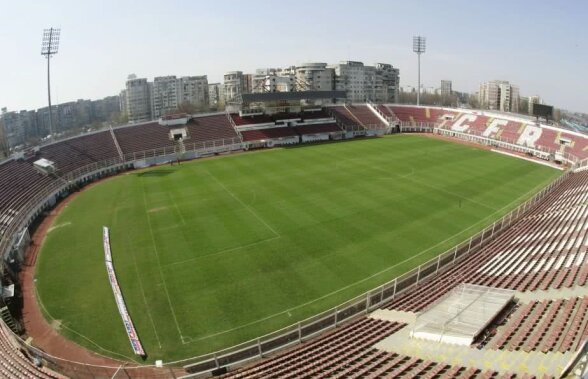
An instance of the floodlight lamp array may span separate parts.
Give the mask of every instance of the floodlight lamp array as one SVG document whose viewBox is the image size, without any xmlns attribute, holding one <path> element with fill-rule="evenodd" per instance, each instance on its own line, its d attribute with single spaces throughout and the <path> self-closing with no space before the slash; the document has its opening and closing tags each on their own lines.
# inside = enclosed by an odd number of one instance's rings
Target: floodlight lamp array
<svg viewBox="0 0 588 379">
<path fill-rule="evenodd" d="M 53 55 L 57 54 L 59 45 L 60 33 L 60 29 L 56 28 L 52 28 L 48 29 L 44 29 L 43 33 L 42 48 L 41 54 L 49 57 Z"/>
<path fill-rule="evenodd" d="M 420 36 L 414 36 L 413 39 L 413 52 L 420 54 L 425 52 L 426 48 L 426 37 Z"/>
</svg>

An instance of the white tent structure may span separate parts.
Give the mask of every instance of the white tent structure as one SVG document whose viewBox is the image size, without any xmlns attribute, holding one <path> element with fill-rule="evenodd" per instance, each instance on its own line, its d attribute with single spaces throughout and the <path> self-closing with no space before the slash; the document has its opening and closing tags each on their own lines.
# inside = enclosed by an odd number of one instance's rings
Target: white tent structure
<svg viewBox="0 0 588 379">
<path fill-rule="evenodd" d="M 514 291 L 470 284 L 461 284 L 418 315 L 413 328 L 410 333 L 410 337 L 445 343 L 468 346 L 472 344 L 475 339 L 512 300 L 514 296 Z"/>
</svg>

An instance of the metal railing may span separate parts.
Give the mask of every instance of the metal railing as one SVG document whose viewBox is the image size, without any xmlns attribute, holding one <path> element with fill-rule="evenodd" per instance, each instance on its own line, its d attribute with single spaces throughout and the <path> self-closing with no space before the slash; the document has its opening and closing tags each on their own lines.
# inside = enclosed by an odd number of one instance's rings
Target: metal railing
<svg viewBox="0 0 588 379">
<path fill-rule="evenodd" d="M 436 123 L 424 122 L 416 122 L 400 121 L 400 131 L 404 133 L 432 133 L 435 127 L 436 127 Z"/>
<path fill-rule="evenodd" d="M 223 367 L 241 364 L 302 342 L 379 307 L 426 280 L 451 267 L 466 257 L 474 253 L 515 222 L 549 194 L 563 181 L 570 176 L 569 170 L 527 201 L 475 235 L 443 253 L 411 270 L 379 286 L 333 308 L 274 332 L 226 349 L 212 353 L 168 363 L 162 373 L 149 374 L 144 371 L 154 366 L 126 366 L 123 371 L 127 377 L 143 377 L 152 378 L 176 376 L 172 367 L 182 364 L 191 375 L 200 374 Z M 117 158 L 94 163 L 75 170 L 65 175 L 72 183 L 94 175 L 108 175 L 136 162 L 174 154 L 173 146 L 148 151 L 126 154 L 124 162 Z M 15 337 L 22 348 L 27 350 L 30 354 L 43 358 L 51 368 L 67 375 L 83 378 L 93 378 L 111 372 L 121 367 L 99 366 L 71 361 L 52 356 L 27 344 L 19 338 Z M 45 187 L 25 204 L 6 232 L 5 236 L 15 236 L 33 220 L 55 195 L 69 189 L 61 182 L 55 181 L 52 185 Z M 237 138 L 226 140 L 189 144 L 194 152 L 205 154 L 217 151 L 227 151 L 243 147 Z M 7 254 L 12 247 L 13 239 L 4 237 L 0 243 L 0 252 Z"/>
<path fill-rule="evenodd" d="M 566 162 L 575 167 L 580 161 L 578 157 L 571 153 L 567 152 L 562 153 L 558 151 L 540 146 L 536 147 L 530 147 L 518 144 L 516 140 L 498 137 L 486 137 L 476 134 L 461 132 L 443 128 L 435 127 L 434 132 L 440 134 L 485 145 L 500 147 L 515 151 L 531 153 L 539 157 L 546 154 L 553 157 L 557 155 L 561 156 Z"/>
<path fill-rule="evenodd" d="M 170 146 L 150 150 L 124 154 L 124 161 L 117 157 L 95 162 L 62 174 L 60 178 L 43 187 L 32 197 L 24 201 L 20 198 L 15 198 L 6 208 L 10 208 L 15 204 L 23 204 L 18 207 L 16 215 L 6 227 L 0 241 L 0 253 L 3 259 L 9 256 L 16 237 L 20 231 L 28 226 L 40 212 L 48 206 L 52 198 L 61 193 L 67 192 L 74 186 L 89 178 L 113 174 L 140 161 L 148 165 L 165 162 L 157 159 L 175 155 L 175 146 Z M 196 156 L 239 150 L 243 148 L 242 144 L 238 138 L 232 138 L 202 142 L 186 143 L 186 153 L 192 153 Z M 4 266 L 3 263 L 0 267 L 0 274 L 3 274 Z"/>
<path fill-rule="evenodd" d="M 277 351 L 302 342 L 328 330 L 336 327 L 342 323 L 360 315 L 364 315 L 390 301 L 396 297 L 426 280 L 451 267 L 466 257 L 478 251 L 495 237 L 510 226 L 530 210 L 549 194 L 560 184 L 569 177 L 571 171 L 567 171 L 540 191 L 534 196 L 489 226 L 463 242 L 400 276 L 391 280 L 380 286 L 326 311 L 274 332 L 226 349 L 192 358 L 183 361 L 185 369 L 193 375 L 199 375 L 223 367 L 243 364 L 251 360 L 260 358 Z"/>
</svg>

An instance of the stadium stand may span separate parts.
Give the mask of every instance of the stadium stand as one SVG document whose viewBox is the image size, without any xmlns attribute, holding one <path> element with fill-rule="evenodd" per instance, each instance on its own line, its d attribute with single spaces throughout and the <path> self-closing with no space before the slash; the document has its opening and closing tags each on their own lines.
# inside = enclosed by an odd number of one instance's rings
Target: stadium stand
<svg viewBox="0 0 588 379">
<path fill-rule="evenodd" d="M 381 128 L 386 126 L 381 119 L 377 116 L 375 112 L 370 109 L 367 105 L 349 105 L 345 107 L 354 118 L 359 123 L 364 127 L 369 128 L 373 127 L 377 127 Z"/>
<path fill-rule="evenodd" d="M 524 293 L 570 289 L 585 286 L 588 280 L 588 171 L 580 171 L 571 175 L 542 201 L 478 251 L 465 257 L 455 265 L 405 291 L 384 306 L 388 311 L 421 312 L 461 282 L 511 289 Z M 316 377 L 449 377 L 530 377 L 426 360 L 417 357 L 379 350 L 372 347 L 375 343 L 402 330 L 405 323 L 384 321 L 362 316 L 323 335 L 299 345 L 286 352 L 229 373 L 226 378 L 287 377 L 311 376 Z M 492 331 L 480 348 L 509 351 L 574 352 L 588 337 L 588 296 L 573 295 L 562 298 L 527 301 L 516 305 Z M 18 160 L 12 159 L 0 163 L 0 230 L 11 222 L 11 217 L 25 209 L 42 188 L 58 188 L 59 178 L 37 172 L 31 162 L 41 157 L 54 161 L 60 173 L 68 173 L 89 164 L 120 157 L 110 131 L 103 131 L 42 146 L 36 157 Z M 437 123 L 443 128 L 497 139 L 501 138 L 550 150 L 571 152 L 580 158 L 588 158 L 588 138 L 575 133 L 560 131 L 506 118 L 435 108 L 381 105 L 377 108 L 385 115 L 407 122 Z M 382 120 L 366 105 L 328 107 L 319 111 L 273 116 L 231 117 L 236 125 L 252 126 L 258 123 L 271 123 L 280 117 L 310 119 L 335 117 L 339 124 L 332 122 L 241 131 L 244 141 L 290 137 L 308 134 L 341 132 L 340 124 L 361 128 L 365 125 L 383 124 Z M 59 378 L 63 376 L 37 366 L 14 340 L 4 324 L 0 321 L 0 376 L 10 378 L 26 377 Z M 167 127 L 153 122 L 116 128 L 112 131 L 124 155 L 174 146 Z M 194 118 L 186 124 L 191 143 L 240 138 L 225 113 Z M 446 114 L 456 115 L 454 120 L 440 120 Z M 561 137 L 570 141 L 569 146 L 558 143 Z"/>
<path fill-rule="evenodd" d="M 398 118 L 395 113 L 391 110 L 391 108 L 384 104 L 381 104 L 377 107 L 385 116 L 393 118 L 398 119 Z"/>
<path fill-rule="evenodd" d="M 284 120 L 300 120 L 302 116 L 298 113 L 284 112 L 280 112 L 271 115 L 272 120 L 273 120 L 277 122 Z"/>
<path fill-rule="evenodd" d="M 263 115 L 245 116 L 242 117 L 237 114 L 233 113 L 232 112 L 231 117 L 237 126 L 256 124 L 267 123 L 273 123 L 274 121 L 271 116 L 267 115 Z"/>
<path fill-rule="evenodd" d="M 328 108 L 332 113 L 332 115 L 346 130 L 350 128 L 355 128 L 364 129 L 363 125 L 361 125 L 354 115 L 347 108 L 343 106 L 336 106 Z"/>
<path fill-rule="evenodd" d="M 483 135 L 483 133 L 487 130 L 490 118 L 486 116 L 471 114 L 463 114 L 453 121 L 455 122 L 449 123 L 452 130 L 458 131 L 462 131 L 479 135 Z"/>
<path fill-rule="evenodd" d="M 521 219 L 477 254 L 444 273 L 431 282 L 421 284 L 418 298 L 411 292 L 404 294 L 393 301 L 387 308 L 415 312 L 423 309 L 460 282 L 512 289 L 520 292 L 541 289 L 569 287 L 576 285 L 585 285 L 588 275 L 588 265 L 586 253 L 588 243 L 586 225 L 588 221 L 585 204 L 588 184 L 588 172 L 580 172 L 573 175 L 559 187 L 539 206 Z"/>
<path fill-rule="evenodd" d="M 89 164 L 109 159 L 113 159 L 119 157 L 118 153 L 112 137 L 109 131 L 104 131 L 96 133 L 90 134 L 44 146 L 40 149 L 39 156 L 55 162 L 58 170 L 62 174 L 66 173 Z"/>
<path fill-rule="evenodd" d="M 516 143 L 525 127 L 525 123 L 508 120 L 499 120 L 494 124 L 499 126 L 497 126 L 497 130 L 498 129 L 494 135 L 492 135 L 492 131 L 490 127 L 484 132 L 492 138 L 498 138 L 514 143 Z M 502 121 L 502 123 L 498 122 Z"/>
<path fill-rule="evenodd" d="M 223 378 L 263 378 L 267 377 L 296 378 L 303 377 L 322 378 L 343 377 L 348 378 L 419 377 L 426 378 L 441 377 L 445 378 L 482 377 L 496 377 L 498 373 L 460 366 L 452 366 L 448 364 L 433 362 L 399 354 L 384 352 L 373 347 L 374 343 L 403 328 L 404 324 L 390 322 L 366 318 L 362 318 L 335 331 L 319 339 L 300 346 L 278 357 L 268 359 L 250 367 L 238 370 L 223 376 Z"/>
<path fill-rule="evenodd" d="M 321 108 L 320 110 L 306 110 L 302 112 L 301 112 L 300 116 L 301 116 L 303 120 L 307 120 L 321 118 L 331 118 L 331 117 L 325 110 Z"/>
<path fill-rule="evenodd" d="M 308 134 L 315 134 L 326 133 L 341 132 L 341 130 L 336 123 L 327 123 L 325 124 L 316 124 L 302 125 L 298 125 L 293 128 L 297 134 L 301 135 Z"/>
<path fill-rule="evenodd" d="M 569 147 L 569 152 L 574 156 L 582 158 L 588 157 L 588 138 L 579 138 L 576 136 L 571 135 L 572 144 L 570 148 Z"/>
<path fill-rule="evenodd" d="M 564 280 L 554 280 L 560 276 L 573 278 L 567 282 L 568 286 L 585 284 L 586 274 L 582 274 L 588 267 L 585 263 L 587 208 L 584 204 L 588 195 L 588 172 L 573 174 L 537 206 L 484 248 L 439 276 L 406 292 L 388 305 L 388 309 L 416 312 L 425 309 L 457 284 L 462 282 L 490 284 L 495 287 L 512 288 L 522 291 L 540 288 L 557 288 Z M 399 331 L 406 325 L 364 317 L 323 337 L 251 366 L 230 373 L 224 378 L 258 378 L 274 375 L 278 377 L 295 377 L 307 374 L 313 377 L 421 377 L 498 377 L 498 372 L 480 370 L 473 367 L 454 367 L 400 354 L 384 352 L 373 348 L 373 343 Z M 574 297 L 567 299 L 533 301 L 521 306 L 505 318 L 504 323 L 496 328 L 485 347 L 491 349 L 552 352 L 575 351 L 588 336 L 588 298 Z M 574 246 L 581 248 L 567 258 L 557 256 L 547 259 L 537 255 L 530 269 L 520 269 L 521 277 L 512 277 L 511 272 L 519 267 L 524 246 L 534 249 L 557 245 L 564 253 Z M 510 271 L 505 275 L 478 275 L 488 262 Z M 566 259 L 581 269 L 572 274 L 564 269 Z M 514 248 L 508 262 L 501 260 L 503 249 Z M 502 377 L 517 377 L 509 372 Z M 557 274 L 548 280 L 550 272 Z M 552 236 L 552 230 L 559 232 Z M 370 340 L 375 333 L 378 337 Z"/>
<path fill-rule="evenodd" d="M 276 128 L 270 128 L 260 129 L 241 131 L 242 136 L 244 141 L 255 141 L 272 139 L 276 139 L 288 137 L 292 137 L 297 136 L 296 132 L 293 128 L 289 127 L 278 127 Z"/>
<path fill-rule="evenodd" d="M 174 146 L 173 142 L 169 138 L 169 128 L 165 126 L 160 125 L 156 122 L 139 125 L 133 125 L 114 129 L 114 132 L 117 139 L 122 150 L 125 154 L 135 152 L 148 151 L 167 147 L 170 148 Z"/>
<path fill-rule="evenodd" d="M 65 377 L 46 368 L 34 363 L 26 353 L 22 351 L 18 345 L 13 340 L 13 338 L 1 321 L 0 323 L 0 377 L 8 379 L 35 378 L 48 379 L 56 378 L 60 379 Z"/>
<path fill-rule="evenodd" d="M 538 125 L 527 119 L 514 120 L 511 115 L 502 117 L 495 115 L 491 116 L 470 111 L 461 113 L 452 119 L 437 123 L 440 128 L 494 139 L 552 153 L 571 154 L 578 159 L 584 159 L 588 157 L 587 138 L 581 134 Z M 395 107 L 394 109 L 403 108 L 401 121 L 422 118 L 422 110 L 416 111 L 410 107 Z M 444 112 L 449 114 L 449 110 Z"/>
<path fill-rule="evenodd" d="M 31 161 L 25 161 L 9 160 L 0 164 L 0 233 L 9 224 L 13 216 L 20 211 L 23 205 L 32 199 L 43 188 L 49 187 L 56 182 L 55 178 L 44 175 L 34 169 Z"/>
<path fill-rule="evenodd" d="M 444 112 L 435 108 L 421 107 L 393 106 L 386 107 L 397 116 L 401 121 L 415 123 L 426 123 L 437 122 Z"/>
<path fill-rule="evenodd" d="M 216 115 L 194 118 L 189 121 L 186 125 L 189 131 L 190 138 L 190 142 L 202 142 L 227 139 L 239 138 L 236 132 L 227 118 L 224 114 Z"/>
<path fill-rule="evenodd" d="M 516 311 L 488 343 L 489 348 L 504 350 L 521 350 L 528 352 L 536 350 L 545 353 L 553 351 L 565 352 L 570 350 L 575 351 L 588 336 L 585 328 L 580 328 L 587 323 L 588 297 L 574 297 L 569 299 L 563 299 L 536 301 L 525 304 Z"/>
<path fill-rule="evenodd" d="M 541 128 L 539 137 L 535 143 L 537 145 L 552 151 L 557 151 L 565 147 L 561 145 L 558 141 L 560 136 L 561 136 L 561 132 L 557 132 L 551 129 Z M 527 128 L 531 128 L 529 125 Z M 533 127 L 536 128 L 538 127 Z"/>
</svg>

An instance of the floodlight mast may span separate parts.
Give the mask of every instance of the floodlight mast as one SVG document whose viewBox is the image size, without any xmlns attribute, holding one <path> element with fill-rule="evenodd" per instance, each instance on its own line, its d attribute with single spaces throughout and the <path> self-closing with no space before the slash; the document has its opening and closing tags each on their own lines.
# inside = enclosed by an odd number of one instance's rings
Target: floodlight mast
<svg viewBox="0 0 588 379">
<path fill-rule="evenodd" d="M 49 118 L 49 127 L 50 139 L 53 140 L 54 136 L 52 113 L 50 81 L 50 60 L 53 55 L 57 54 L 59 45 L 60 32 L 60 28 L 50 28 L 48 29 L 44 29 L 43 36 L 42 45 L 42 49 L 41 54 L 46 57 L 47 61 L 47 80 L 48 96 Z"/>
<path fill-rule="evenodd" d="M 420 76 L 421 76 L 420 59 L 421 54 L 425 52 L 426 48 L 426 37 L 420 36 L 413 36 L 413 52 L 417 53 L 418 61 L 418 76 L 417 99 L 417 105 L 420 105 L 421 79 Z"/>
</svg>

